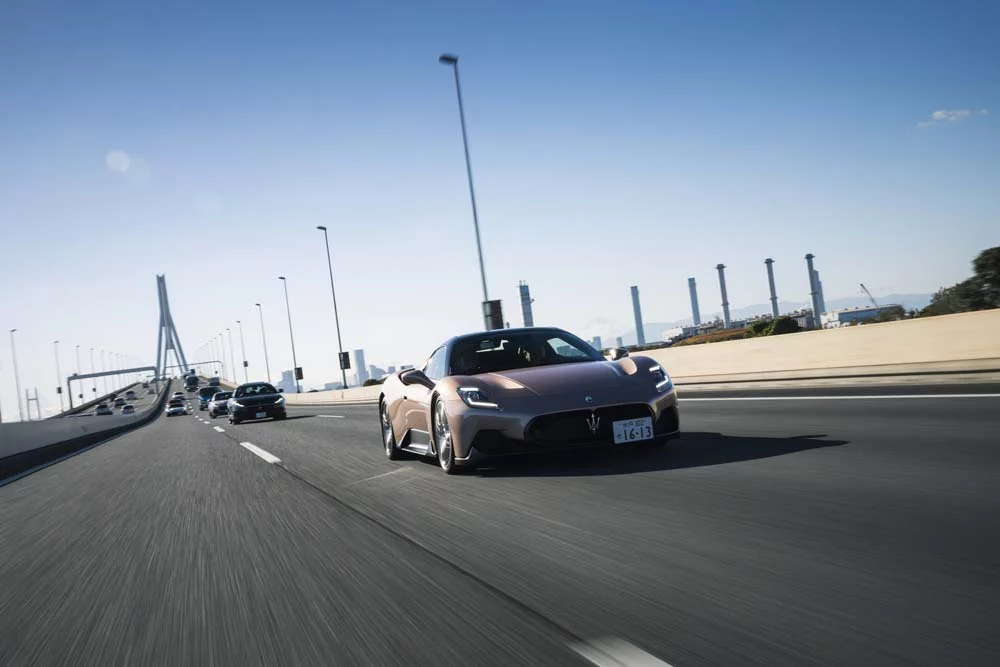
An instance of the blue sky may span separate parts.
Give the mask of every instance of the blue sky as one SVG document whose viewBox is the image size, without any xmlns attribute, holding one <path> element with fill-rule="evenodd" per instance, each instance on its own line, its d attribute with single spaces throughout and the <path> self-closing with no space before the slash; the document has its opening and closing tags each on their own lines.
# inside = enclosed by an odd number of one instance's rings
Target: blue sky
<svg viewBox="0 0 1000 667">
<path fill-rule="evenodd" d="M 252 373 L 264 372 L 254 302 L 264 303 L 272 371 L 292 366 L 279 273 L 288 277 L 298 356 L 310 384 L 335 379 L 336 343 L 320 224 L 330 227 L 344 342 L 378 364 L 417 362 L 443 338 L 480 327 L 480 290 L 453 81 L 436 57 L 443 51 L 459 53 L 489 289 L 518 324 L 517 280 L 530 282 L 537 322 L 605 336 L 632 328 L 628 285 L 639 284 L 647 322 L 688 317 L 687 276 L 698 278 L 703 315 L 719 310 L 714 265 L 724 262 L 733 307 L 767 302 L 763 258 L 774 257 L 779 298 L 807 300 L 803 254 L 815 252 L 827 299 L 856 294 L 862 281 L 877 293 L 929 292 L 964 278 L 977 251 L 1000 243 L 1000 43 L 994 38 L 1000 6 L 993 2 L 408 2 L 90 2 L 12 0 L 0 15 L 0 239 L 0 328 L 17 328 L 22 381 L 53 403 L 52 339 L 64 340 L 63 368 L 73 365 L 72 346 L 94 346 L 149 361 L 155 353 L 155 274 L 166 273 L 176 322 L 190 357 L 211 336 L 243 319 Z M 16 413 L 8 341 L 0 341 L 0 398 L 5 419 Z"/>
</svg>

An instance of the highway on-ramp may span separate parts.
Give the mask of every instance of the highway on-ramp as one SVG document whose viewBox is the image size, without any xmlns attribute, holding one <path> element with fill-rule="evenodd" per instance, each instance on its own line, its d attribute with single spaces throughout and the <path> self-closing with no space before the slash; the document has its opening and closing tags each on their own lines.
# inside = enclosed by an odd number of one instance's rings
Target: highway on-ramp
<svg viewBox="0 0 1000 667">
<path fill-rule="evenodd" d="M 902 398 L 886 387 L 885 396 L 735 396 L 719 401 L 691 393 L 681 400 L 683 437 L 661 451 L 643 448 L 516 462 L 448 478 L 430 461 L 384 459 L 374 406 L 291 408 L 288 421 L 230 425 L 205 414 L 163 419 L 0 488 L 0 665 L 586 665 L 934 665 L 1000 665 L 1000 397 L 945 394 Z"/>
</svg>

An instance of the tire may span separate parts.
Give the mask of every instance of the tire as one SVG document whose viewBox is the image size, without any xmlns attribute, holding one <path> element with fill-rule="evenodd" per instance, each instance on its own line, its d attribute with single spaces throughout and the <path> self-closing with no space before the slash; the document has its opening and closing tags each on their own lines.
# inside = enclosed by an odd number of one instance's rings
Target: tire
<svg viewBox="0 0 1000 667">
<path fill-rule="evenodd" d="M 216 417 L 216 414 L 214 412 L 210 412 L 210 416 L 213 421 Z"/>
<path fill-rule="evenodd" d="M 401 458 L 401 450 L 399 449 L 388 413 L 388 409 L 384 399 L 379 406 L 381 431 L 383 447 L 386 457 L 390 460 L 397 460 Z"/>
<path fill-rule="evenodd" d="M 443 401 L 438 400 L 434 402 L 432 410 L 432 429 L 437 460 L 440 467 L 446 474 L 453 475 L 459 473 L 459 467 L 455 464 L 453 436 L 451 431 Z"/>
<path fill-rule="evenodd" d="M 240 420 L 234 417 L 235 418 L 231 418 L 229 423 L 234 426 L 239 424 L 240 422 Z"/>
<path fill-rule="evenodd" d="M 283 420 L 287 418 L 287 413 L 283 413 L 283 414 L 277 415 L 273 418 L 276 422 L 277 421 Z"/>
</svg>

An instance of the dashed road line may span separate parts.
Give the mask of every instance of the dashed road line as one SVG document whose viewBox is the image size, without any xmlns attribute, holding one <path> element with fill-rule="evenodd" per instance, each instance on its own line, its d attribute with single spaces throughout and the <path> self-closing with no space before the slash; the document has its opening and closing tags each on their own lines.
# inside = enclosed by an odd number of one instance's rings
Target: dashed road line
<svg viewBox="0 0 1000 667">
<path fill-rule="evenodd" d="M 572 650 L 598 667 L 672 667 L 669 663 L 663 661 L 622 639 L 614 637 L 608 637 L 581 643 L 573 643 L 569 645 Z"/>
<path fill-rule="evenodd" d="M 264 460 L 267 462 L 272 464 L 280 462 L 279 458 L 256 446 L 249 442 L 239 442 L 240 445 Z"/>
<path fill-rule="evenodd" d="M 215 425 L 214 430 L 221 433 L 225 432 L 224 429 L 218 426 L 216 426 Z"/>
<path fill-rule="evenodd" d="M 333 415 L 319 414 L 321 415 L 316 415 L 317 417 L 322 418 L 338 418 L 342 419 L 346 417 L 343 415 Z"/>
</svg>

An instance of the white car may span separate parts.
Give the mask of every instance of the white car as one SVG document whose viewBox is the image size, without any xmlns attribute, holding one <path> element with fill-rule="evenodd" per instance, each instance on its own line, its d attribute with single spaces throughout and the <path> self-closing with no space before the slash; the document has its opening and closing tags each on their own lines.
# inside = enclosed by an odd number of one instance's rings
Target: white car
<svg viewBox="0 0 1000 667">
<path fill-rule="evenodd" d="M 208 411 L 213 419 L 220 415 L 224 415 L 228 414 L 228 402 L 234 392 L 225 391 L 215 393 L 208 405 Z"/>
<path fill-rule="evenodd" d="M 185 395 L 183 392 L 177 391 L 172 394 L 172 399 L 184 399 Z"/>
</svg>

